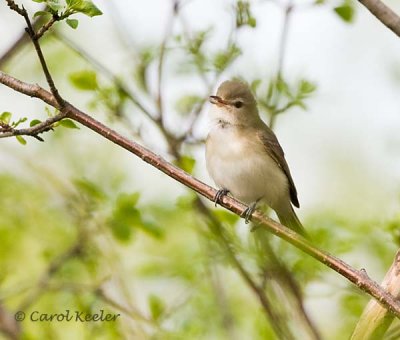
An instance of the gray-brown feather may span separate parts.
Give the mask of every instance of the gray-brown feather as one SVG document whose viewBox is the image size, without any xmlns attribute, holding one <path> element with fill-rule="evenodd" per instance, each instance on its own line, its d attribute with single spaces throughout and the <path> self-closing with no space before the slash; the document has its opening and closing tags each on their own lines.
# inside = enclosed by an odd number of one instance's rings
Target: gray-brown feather
<svg viewBox="0 0 400 340">
<path fill-rule="evenodd" d="M 279 143 L 275 135 L 271 129 L 265 124 L 263 131 L 259 131 L 257 135 L 262 142 L 265 146 L 266 151 L 274 160 L 277 164 L 284 172 L 289 182 L 289 188 L 291 201 L 298 209 L 300 206 L 297 195 L 297 191 L 293 180 L 287 163 L 284 156 L 284 152 Z"/>
</svg>

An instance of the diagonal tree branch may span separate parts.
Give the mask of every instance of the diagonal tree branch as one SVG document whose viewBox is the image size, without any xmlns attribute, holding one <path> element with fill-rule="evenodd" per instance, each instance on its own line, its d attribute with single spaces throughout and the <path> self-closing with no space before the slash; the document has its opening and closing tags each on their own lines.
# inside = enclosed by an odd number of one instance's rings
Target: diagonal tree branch
<svg viewBox="0 0 400 340">
<path fill-rule="evenodd" d="M 347 279 L 354 284 L 360 289 L 373 297 L 382 305 L 398 317 L 400 317 L 400 303 L 373 280 L 369 278 L 365 270 L 356 270 L 349 265 L 338 258 L 316 247 L 311 243 L 299 235 L 257 211 L 252 215 L 252 221 L 301 250 L 335 271 Z M 143 160 L 164 173 L 174 179 L 208 199 L 213 201 L 217 191 L 213 188 L 197 179 L 146 148 L 134 142 L 129 140 L 86 114 L 67 102 L 66 101 L 64 110 L 66 117 L 70 118 L 78 122 L 139 157 Z M 28 84 L 18 80 L 0 71 L 0 82 L 18 92 L 23 93 L 32 97 L 36 97 L 57 108 L 59 104 L 56 99 L 52 94 L 36 85 Z M 223 207 L 240 216 L 247 207 L 233 198 L 224 195 L 221 204 Z"/>
<path fill-rule="evenodd" d="M 390 8 L 380 0 L 357 0 L 364 6 L 379 20 L 388 28 L 398 36 L 400 37 L 400 16 L 397 14 Z"/>
</svg>

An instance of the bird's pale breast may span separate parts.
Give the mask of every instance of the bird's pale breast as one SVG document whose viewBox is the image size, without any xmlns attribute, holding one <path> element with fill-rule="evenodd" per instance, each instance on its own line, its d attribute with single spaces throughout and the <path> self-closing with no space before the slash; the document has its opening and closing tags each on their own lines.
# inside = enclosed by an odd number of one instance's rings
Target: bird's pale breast
<svg viewBox="0 0 400 340">
<path fill-rule="evenodd" d="M 234 197 L 245 203 L 249 204 L 259 199 L 263 199 L 271 208 L 275 209 L 280 203 L 289 199 L 288 181 L 286 175 L 276 163 L 268 154 L 264 146 L 257 136 L 244 128 L 239 128 L 233 125 L 216 124 L 211 130 L 208 136 L 206 146 L 206 159 L 208 172 L 215 182 L 218 187 L 228 189 Z"/>
</svg>

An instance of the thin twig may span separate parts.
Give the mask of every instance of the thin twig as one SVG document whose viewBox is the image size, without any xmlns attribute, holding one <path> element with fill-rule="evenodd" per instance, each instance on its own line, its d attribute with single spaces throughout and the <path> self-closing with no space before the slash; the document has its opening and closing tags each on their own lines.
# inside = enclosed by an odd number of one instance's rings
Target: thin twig
<svg viewBox="0 0 400 340">
<path fill-rule="evenodd" d="M 100 288 L 95 291 L 96 296 L 108 304 L 115 309 L 122 312 L 123 313 L 134 320 L 135 321 L 139 320 L 145 322 L 149 324 L 154 325 L 154 323 L 150 320 L 141 314 L 122 305 L 118 302 L 113 299 L 105 293 L 104 289 Z"/>
<path fill-rule="evenodd" d="M 52 261 L 45 271 L 40 279 L 38 284 L 35 290 L 24 299 L 17 309 L 24 311 L 28 309 L 38 298 L 40 296 L 46 291 L 51 279 L 62 267 L 62 266 L 72 258 L 76 256 L 81 252 L 82 248 L 82 239 L 79 237 L 78 241 L 57 257 Z"/>
<path fill-rule="evenodd" d="M 35 39 L 39 40 L 51 27 L 54 23 L 61 20 L 65 18 L 66 17 L 61 17 L 56 14 L 53 14 L 50 20 L 38 29 L 38 30 L 35 35 Z"/>
<path fill-rule="evenodd" d="M 277 255 L 271 244 L 271 237 L 262 230 L 256 230 L 253 231 L 254 237 L 259 245 L 262 256 L 263 267 L 261 273 L 262 279 L 260 284 L 262 288 L 267 290 L 274 295 L 276 300 L 282 302 L 282 305 L 285 305 L 282 298 L 290 308 L 286 313 L 292 313 L 286 316 L 290 318 L 293 314 L 303 321 L 304 329 L 308 334 L 308 338 L 316 340 L 320 340 L 321 338 L 317 329 L 304 308 L 303 295 L 301 290 L 297 282 L 287 266 Z M 283 297 L 280 297 L 279 293 L 283 293 Z M 297 327 L 299 331 L 301 330 Z"/>
<path fill-rule="evenodd" d="M 15 41 L 0 57 L 0 68 L 9 60 L 14 56 L 19 49 L 27 43 L 30 41 L 29 37 L 26 33 L 24 29 Z M 32 24 L 35 29 L 39 27 L 43 24 L 44 20 L 44 18 L 39 16 L 40 17 L 36 17 Z M 41 10 L 45 10 L 44 6 Z"/>
<path fill-rule="evenodd" d="M 178 14 L 179 6 L 179 0 L 173 0 L 172 7 L 173 5 L 172 11 L 167 26 L 163 40 L 160 46 L 160 52 L 157 71 L 158 75 L 157 84 L 156 105 L 158 110 L 158 118 L 161 122 L 163 119 L 163 115 L 164 111 L 163 104 L 163 96 L 162 92 L 163 84 L 163 72 L 165 60 L 166 51 L 166 47 L 172 31 L 176 15 Z"/>
<path fill-rule="evenodd" d="M 8 7 L 12 10 L 16 12 L 22 16 L 24 16 L 24 11 L 23 7 L 19 7 L 13 0 L 6 0 Z"/>
<path fill-rule="evenodd" d="M 65 104 L 64 99 L 60 95 L 57 89 L 50 73 L 37 37 L 31 21 L 28 14 L 26 10 L 23 6 L 19 7 L 13 0 L 6 0 L 9 7 L 13 10 L 19 14 L 24 18 L 27 25 L 26 31 L 29 35 L 34 46 L 42 68 L 51 92 L 56 100 L 58 104 L 57 110 L 63 108 Z"/>
<path fill-rule="evenodd" d="M 210 229 L 213 233 L 217 235 L 220 242 L 225 249 L 230 261 L 244 281 L 253 292 L 260 302 L 264 312 L 277 336 L 281 339 L 294 339 L 294 338 L 290 331 L 285 325 L 273 307 L 273 305 L 266 295 L 263 288 L 255 282 L 249 273 L 238 259 L 229 241 L 224 232 L 224 229 L 219 220 L 217 220 L 201 200 L 198 196 L 195 203 L 198 210 L 207 218 Z"/>
<path fill-rule="evenodd" d="M 284 19 L 282 29 L 280 40 L 279 51 L 278 61 L 277 76 L 276 75 L 277 80 L 283 79 L 283 69 L 285 60 L 287 43 L 289 28 L 291 15 L 294 7 L 291 0 L 287 5 L 285 9 Z M 276 116 L 283 111 L 277 112 L 275 111 L 271 113 L 269 124 L 269 128 L 273 129 L 276 121 Z M 276 98 L 276 102 L 280 101 L 279 100 L 279 92 Z"/>
<path fill-rule="evenodd" d="M 214 260 L 212 253 L 212 248 L 208 238 L 201 237 L 200 241 L 200 245 L 201 245 L 205 254 L 206 263 L 204 276 L 209 279 L 211 288 L 212 288 L 217 307 L 218 307 L 221 321 L 221 325 L 224 330 L 226 337 L 232 340 L 237 339 L 235 328 L 235 324 L 230 301 L 228 299 L 226 294 L 225 285 L 221 280 L 220 275 L 217 264 Z"/>
<path fill-rule="evenodd" d="M 65 106 L 57 115 L 53 116 L 42 122 L 29 128 L 20 129 L 16 129 L 11 127 L 3 127 L 0 131 L 0 138 L 3 138 L 20 135 L 24 135 L 31 136 L 41 141 L 44 141 L 38 135 L 44 132 L 50 131 L 55 123 L 61 120 L 66 117 L 66 111 Z M 0 82 L 7 86 L 11 87 L 19 87 L 22 93 L 32 97 L 41 98 L 45 102 L 53 107 L 58 108 L 59 104 L 51 94 L 36 84 L 27 84 L 22 82 L 15 78 L 11 77 L 0 71 Z"/>
<path fill-rule="evenodd" d="M 10 127 L 9 126 L 5 128 L 0 128 L 0 138 L 4 138 L 13 136 L 24 135 L 34 137 L 40 141 L 44 141 L 41 137 L 37 136 L 40 134 L 48 131 L 53 130 L 53 124 L 61 120 L 66 117 L 66 113 L 64 111 L 54 116 L 49 118 L 43 122 L 40 123 L 29 128 L 17 129 Z"/>
</svg>

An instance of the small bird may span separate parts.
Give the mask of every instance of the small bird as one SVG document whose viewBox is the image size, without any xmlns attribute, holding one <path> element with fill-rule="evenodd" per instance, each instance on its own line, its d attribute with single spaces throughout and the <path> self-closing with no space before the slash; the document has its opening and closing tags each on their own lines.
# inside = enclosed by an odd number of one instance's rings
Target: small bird
<svg viewBox="0 0 400 340">
<path fill-rule="evenodd" d="M 216 95 L 210 96 L 210 101 L 213 105 L 210 113 L 212 118 L 213 125 L 206 140 L 206 159 L 207 169 L 215 184 L 220 188 L 215 197 L 215 205 L 225 195 L 229 193 L 235 198 L 249 206 L 242 215 L 248 222 L 258 202 L 262 201 L 275 211 L 282 224 L 305 236 L 306 233 L 292 206 L 299 207 L 296 188 L 282 149 L 273 131 L 260 118 L 256 101 L 248 85 L 243 82 L 235 80 L 230 80 L 222 83 L 219 87 Z"/>
</svg>

